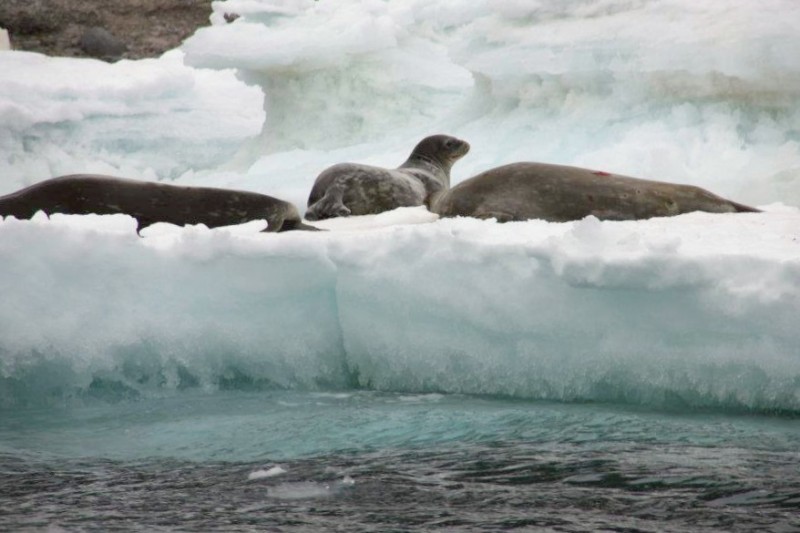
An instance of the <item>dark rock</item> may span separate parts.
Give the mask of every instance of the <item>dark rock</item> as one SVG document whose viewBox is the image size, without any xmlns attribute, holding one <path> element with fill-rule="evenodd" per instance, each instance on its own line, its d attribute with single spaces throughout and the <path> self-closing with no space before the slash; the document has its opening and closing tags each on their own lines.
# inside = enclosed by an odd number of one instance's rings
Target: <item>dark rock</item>
<svg viewBox="0 0 800 533">
<path fill-rule="evenodd" d="M 104 29 L 128 47 L 120 56 L 132 59 L 157 56 L 170 49 L 177 47 L 199 27 L 208 25 L 211 12 L 211 0 L 0 0 L 0 26 L 8 30 L 15 49 L 32 51 L 59 56 L 87 56 L 82 43 L 87 28 L 98 27 Z"/>
<path fill-rule="evenodd" d="M 119 59 L 128 49 L 127 45 L 104 28 L 100 27 L 92 27 L 85 31 L 80 40 L 80 48 L 88 55 L 95 58 L 111 60 Z"/>
</svg>

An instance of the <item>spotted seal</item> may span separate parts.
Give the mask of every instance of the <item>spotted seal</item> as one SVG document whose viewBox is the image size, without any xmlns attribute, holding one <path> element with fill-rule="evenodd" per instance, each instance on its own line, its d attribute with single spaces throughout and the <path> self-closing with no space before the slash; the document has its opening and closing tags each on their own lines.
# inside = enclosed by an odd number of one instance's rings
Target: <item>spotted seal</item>
<svg viewBox="0 0 800 533">
<path fill-rule="evenodd" d="M 309 195 L 308 208 L 305 215 L 308 220 L 316 220 L 353 215 L 375 214 L 401 207 L 424 205 L 431 195 L 449 188 L 451 166 L 469 151 L 469 144 L 465 141 L 446 135 L 434 135 L 425 138 L 417 144 L 406 161 L 396 169 L 390 169 L 353 163 L 341 163 L 328 168 L 318 176 Z"/>
</svg>

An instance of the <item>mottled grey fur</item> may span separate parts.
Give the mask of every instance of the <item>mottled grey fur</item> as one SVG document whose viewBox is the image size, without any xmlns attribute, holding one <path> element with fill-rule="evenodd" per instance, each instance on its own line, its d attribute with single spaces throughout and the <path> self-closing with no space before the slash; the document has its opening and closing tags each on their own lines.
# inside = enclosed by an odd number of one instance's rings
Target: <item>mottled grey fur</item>
<svg viewBox="0 0 800 533">
<path fill-rule="evenodd" d="M 296 229 L 317 230 L 317 228 L 303 224 L 296 208 L 293 204 L 265 195 L 252 192 L 203 187 L 187 187 L 97 175 L 76 174 L 46 180 L 0 198 L 0 215 L 29 220 L 36 212 L 71 214 L 127 214 L 137 219 L 137 232 L 158 221 L 181 225 L 202 223 L 211 228 L 264 219 L 269 223 L 265 231 L 274 232 Z"/>
<path fill-rule="evenodd" d="M 470 144 L 456 138 L 444 135 L 434 135 L 424 139 L 416 146 L 407 160 L 396 169 L 390 169 L 352 163 L 337 164 L 323 171 L 317 178 L 308 199 L 308 209 L 305 216 L 310 221 L 342 216 L 374 214 L 402 207 L 424 205 L 431 195 L 450 188 L 450 171 L 453 164 L 468 152 Z"/>
<path fill-rule="evenodd" d="M 734 212 L 758 212 L 758 209 L 727 200 L 699 187 L 646 180 L 575 167 L 538 163 L 520 162 L 491 169 L 464 181 L 433 199 L 432 210 L 443 217 L 464 216 L 480 218 L 496 218 L 499 222 L 539 219 L 555 222 L 578 220 L 590 215 L 607 220 L 628 220 L 670 216 L 696 211 L 719 213 Z"/>
</svg>

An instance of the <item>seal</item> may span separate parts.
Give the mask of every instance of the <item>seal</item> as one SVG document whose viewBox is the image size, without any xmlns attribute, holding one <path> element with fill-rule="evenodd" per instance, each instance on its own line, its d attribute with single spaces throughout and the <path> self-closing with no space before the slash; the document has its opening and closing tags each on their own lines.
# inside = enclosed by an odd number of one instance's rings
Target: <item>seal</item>
<svg viewBox="0 0 800 533">
<path fill-rule="evenodd" d="M 102 175 L 76 174 L 48 179 L 0 198 L 0 215 L 29 220 L 38 210 L 49 215 L 54 213 L 69 214 L 127 214 L 137 219 L 137 233 L 155 222 L 165 222 L 178 225 L 204 224 L 210 228 L 244 223 L 253 220 L 266 219 L 268 226 L 264 231 L 275 232 L 298 229 L 315 231 L 319 229 L 303 223 L 295 205 L 276 198 L 253 192 L 204 187 L 191 187 L 141 181 Z"/>
<path fill-rule="evenodd" d="M 443 217 L 465 216 L 480 218 L 495 218 L 500 222 L 539 219 L 554 222 L 578 220 L 590 215 L 605 220 L 630 220 L 672 216 L 695 211 L 717 213 L 740 212 L 759 212 L 758 209 L 728 200 L 699 187 L 647 180 L 576 167 L 530 162 L 520 162 L 493 168 L 466 180 L 432 199 L 432 211 Z"/>
<path fill-rule="evenodd" d="M 401 207 L 424 205 L 433 194 L 449 188 L 451 166 L 469 151 L 469 143 L 447 135 L 434 135 L 425 138 L 417 144 L 406 161 L 395 169 L 390 169 L 353 163 L 341 163 L 325 169 L 316 179 L 309 196 L 305 219 L 316 220 L 353 215 L 375 214 Z"/>
</svg>

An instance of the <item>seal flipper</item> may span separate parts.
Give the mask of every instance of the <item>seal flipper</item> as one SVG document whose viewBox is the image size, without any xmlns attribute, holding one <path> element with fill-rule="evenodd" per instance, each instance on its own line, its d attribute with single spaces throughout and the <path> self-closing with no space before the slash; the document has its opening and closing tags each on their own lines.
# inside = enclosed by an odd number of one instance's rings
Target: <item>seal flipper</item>
<svg viewBox="0 0 800 533">
<path fill-rule="evenodd" d="M 144 237 L 140 234 L 142 230 L 145 229 L 157 221 L 142 217 L 135 217 L 137 221 L 137 227 L 136 232 L 139 237 Z"/>
<path fill-rule="evenodd" d="M 342 187 L 335 186 L 328 189 L 323 197 L 308 207 L 305 218 L 312 221 L 338 217 L 346 217 L 350 215 L 351 211 L 343 202 L 343 191 Z"/>
<path fill-rule="evenodd" d="M 272 212 L 268 214 L 265 218 L 267 222 L 267 227 L 261 232 L 279 232 L 283 230 L 284 225 L 286 221 L 286 215 L 281 209 L 277 209 Z"/>
<path fill-rule="evenodd" d="M 440 188 L 429 193 L 424 199 L 423 204 L 430 212 L 438 214 L 439 204 L 440 199 L 444 196 L 448 189 Z"/>
<path fill-rule="evenodd" d="M 500 211 L 494 210 L 477 210 L 473 216 L 473 217 L 481 219 L 490 219 L 494 218 L 499 223 L 503 223 L 515 221 L 519 221 L 520 219 L 512 214 L 507 212 Z"/>
<path fill-rule="evenodd" d="M 317 231 L 324 231 L 322 229 L 303 223 L 295 207 L 291 206 L 291 211 L 287 214 L 276 212 L 266 218 L 268 226 L 261 232 L 281 232 L 294 230 Z"/>
<path fill-rule="evenodd" d="M 623 213 L 609 209 L 594 209 L 588 214 L 595 217 L 600 220 L 615 221 L 621 221 L 636 220 L 636 217 L 630 214 Z M 665 214 L 660 216 L 667 216 Z"/>
</svg>

